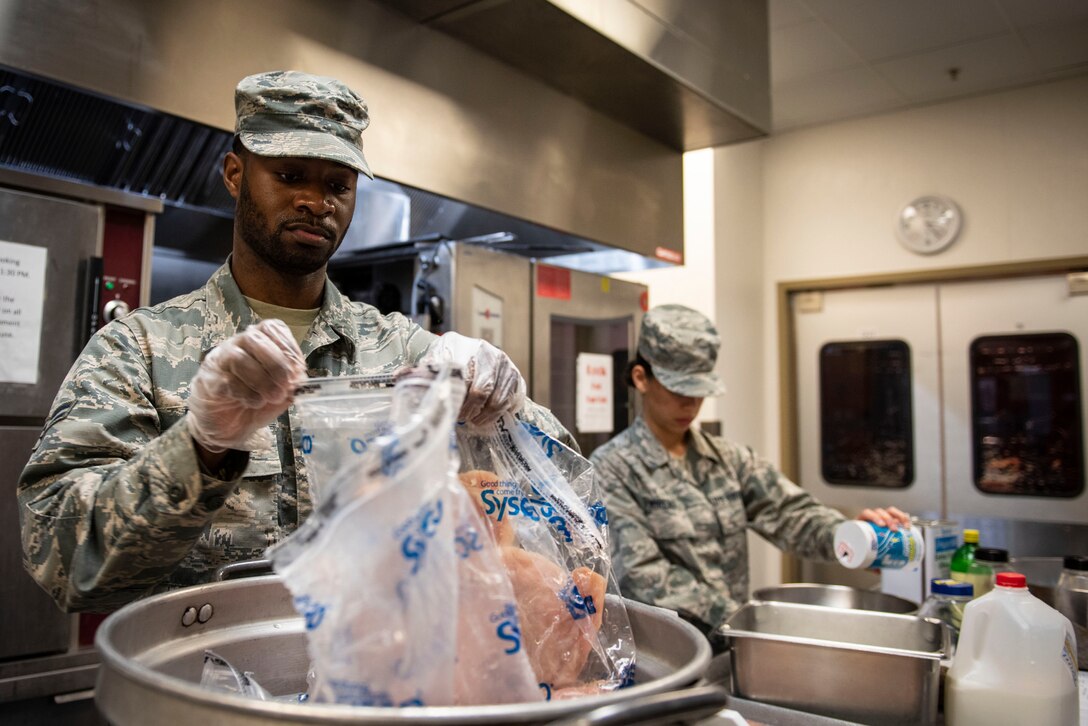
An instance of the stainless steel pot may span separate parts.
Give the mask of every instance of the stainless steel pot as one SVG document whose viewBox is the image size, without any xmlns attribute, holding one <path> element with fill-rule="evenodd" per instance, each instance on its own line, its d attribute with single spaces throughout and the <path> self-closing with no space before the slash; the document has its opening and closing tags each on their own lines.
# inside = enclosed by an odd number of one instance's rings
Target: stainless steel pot
<svg viewBox="0 0 1088 726">
<path fill-rule="evenodd" d="M 949 652 L 949 633 L 937 620 L 890 613 L 779 602 L 750 602 L 735 612 L 719 630 L 730 644 L 732 693 L 744 699 L 865 724 L 931 724 L 937 721 L 941 661 Z"/>
<path fill-rule="evenodd" d="M 758 601 L 782 602 L 859 610 L 865 610 L 899 614 L 913 614 L 917 612 L 918 604 L 899 597 L 879 592 L 862 590 L 846 586 L 805 583 L 793 583 L 760 589 L 753 593 L 752 599 Z"/>
<path fill-rule="evenodd" d="M 491 706 L 402 708 L 398 709 L 261 701 L 200 688 L 204 649 L 213 649 L 241 670 L 253 671 L 261 685 L 274 695 L 305 692 L 305 677 L 309 664 L 303 620 L 292 607 L 290 595 L 277 576 L 266 576 L 201 585 L 155 596 L 131 604 L 107 618 L 97 632 L 96 645 L 102 659 L 95 695 L 99 710 L 115 726 L 155 723 L 215 724 L 226 726 L 254 726 L 260 724 L 370 724 L 377 723 L 428 724 L 543 723 L 622 701 L 683 688 L 699 681 L 710 660 L 710 647 L 704 635 L 670 611 L 624 600 L 637 646 L 636 684 L 621 691 L 565 701 Z"/>
</svg>

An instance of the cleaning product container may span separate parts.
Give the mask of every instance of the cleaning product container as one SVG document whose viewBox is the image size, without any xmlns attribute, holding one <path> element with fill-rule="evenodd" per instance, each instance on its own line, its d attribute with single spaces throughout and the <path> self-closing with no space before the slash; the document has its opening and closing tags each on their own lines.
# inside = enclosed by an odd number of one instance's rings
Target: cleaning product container
<svg viewBox="0 0 1088 726">
<path fill-rule="evenodd" d="M 1078 724 L 1079 702 L 1074 632 L 1068 619 L 1029 593 L 1023 573 L 1003 572 L 996 575 L 996 586 L 990 593 L 969 603 L 964 611 L 959 644 L 945 683 L 945 722 L 948 726 L 997 725 L 1069 726 Z"/>
<path fill-rule="evenodd" d="M 918 530 L 913 527 L 901 527 L 894 531 L 867 521 L 849 520 L 838 525 L 834 534 L 834 551 L 839 562 L 845 567 L 853 569 L 865 567 L 897 569 L 919 561 L 924 556 L 924 542 Z"/>
</svg>

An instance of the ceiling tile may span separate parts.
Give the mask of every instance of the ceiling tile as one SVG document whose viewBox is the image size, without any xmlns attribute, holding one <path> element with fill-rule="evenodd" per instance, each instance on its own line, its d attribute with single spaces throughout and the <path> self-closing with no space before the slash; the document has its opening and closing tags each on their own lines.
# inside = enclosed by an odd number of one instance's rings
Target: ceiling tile
<svg viewBox="0 0 1088 726">
<path fill-rule="evenodd" d="M 897 109 L 1088 73 L 1088 0 L 768 0 L 771 33 L 770 64 L 774 131 Z M 950 66 L 962 69 L 955 83 L 946 73 Z"/>
<path fill-rule="evenodd" d="M 772 111 L 773 125 L 775 131 L 873 113 L 905 105 L 907 101 L 870 69 L 865 67 L 855 67 L 814 76 L 797 83 L 786 84 L 774 90 Z"/>
<path fill-rule="evenodd" d="M 866 60 L 875 61 L 904 56 L 1009 31 L 1008 24 L 994 0 L 912 0 L 901 2 L 890 0 L 807 0 L 810 8 Z M 1020 0 L 1031 3 L 1037 0 Z"/>
<path fill-rule="evenodd" d="M 1071 22 L 1053 26 L 1037 26 L 1020 31 L 1036 70 L 1044 74 L 1082 72 L 1088 72 L 1088 18 L 1075 22 Z M 1088 10 L 1088 1 L 1083 6 Z"/>
<path fill-rule="evenodd" d="M 1025 47 L 1013 34 L 1002 36 L 896 59 L 873 65 L 873 69 L 912 102 L 919 103 L 993 90 L 1025 83 L 1037 75 L 1032 69 L 1031 60 Z M 950 79 L 949 68 L 958 68 L 959 72 L 955 80 Z"/>
<path fill-rule="evenodd" d="M 1088 19 L 1088 2 L 1080 0 L 998 0 L 999 5 L 1012 24 L 1020 29 L 1042 24 L 1053 24 Z"/>
<path fill-rule="evenodd" d="M 769 0 L 768 6 L 769 26 L 772 31 L 790 25 L 811 20 L 814 16 L 804 3 L 799 0 Z"/>
<path fill-rule="evenodd" d="M 833 70 L 859 65 L 861 60 L 823 23 L 813 20 L 783 27 L 772 31 L 770 38 L 771 78 L 773 86 Z"/>
</svg>

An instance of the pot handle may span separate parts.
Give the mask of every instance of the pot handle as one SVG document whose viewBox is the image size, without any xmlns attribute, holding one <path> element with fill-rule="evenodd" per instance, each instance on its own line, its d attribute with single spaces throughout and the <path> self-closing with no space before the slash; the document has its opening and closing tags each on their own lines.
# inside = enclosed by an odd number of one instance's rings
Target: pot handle
<svg viewBox="0 0 1088 726">
<path fill-rule="evenodd" d="M 228 564 L 221 567 L 216 571 L 215 577 L 216 581 L 222 581 L 246 577 L 274 574 L 270 559 L 255 559 L 241 561 Z"/>
<path fill-rule="evenodd" d="M 549 726 L 612 726 L 638 724 L 660 724 L 665 719 L 674 722 L 694 723 L 727 708 L 728 694 L 723 688 L 716 686 L 703 686 L 693 688 L 638 697 L 625 701 L 604 706 L 557 721 L 550 722 Z"/>
</svg>

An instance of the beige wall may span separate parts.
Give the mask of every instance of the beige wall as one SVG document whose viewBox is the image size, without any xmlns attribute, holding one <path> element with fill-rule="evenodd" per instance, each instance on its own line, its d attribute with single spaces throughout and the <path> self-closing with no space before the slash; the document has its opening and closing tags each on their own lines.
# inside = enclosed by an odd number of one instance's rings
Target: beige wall
<svg viewBox="0 0 1088 726">
<path fill-rule="evenodd" d="M 686 236 L 688 266 L 682 270 L 650 271 L 640 274 L 655 304 L 691 298 L 697 285 L 713 291 L 714 316 L 725 341 L 719 366 L 731 390 L 717 403 L 725 433 L 776 461 L 780 459 L 776 285 L 781 281 L 901 272 L 1088 255 L 1088 78 L 1084 77 L 888 114 L 804 129 L 763 140 L 713 150 L 713 241 Z M 893 221 L 902 204 L 926 192 L 949 195 L 960 204 L 966 220 L 959 240 L 942 254 L 926 258 L 906 251 L 894 237 Z M 752 550 L 752 588 L 779 580 L 780 559 L 769 545 Z M 713 280 L 705 284 L 707 270 L 695 261 L 713 258 Z M 709 244 L 715 249 L 697 252 L 695 248 Z"/>
<path fill-rule="evenodd" d="M 775 285 L 781 281 L 980 265 L 1088 254 L 1088 75 L 1079 78 L 847 122 L 831 124 L 774 137 L 763 144 L 764 264 L 759 305 L 767 321 L 774 321 Z M 894 236 L 893 221 L 902 204 L 925 192 L 947 194 L 959 203 L 966 219 L 959 239 L 943 253 L 922 257 L 903 249 Z M 763 405 L 768 413 L 762 442 L 766 452 L 778 456 L 777 342 L 773 325 L 763 326 Z"/>
</svg>

